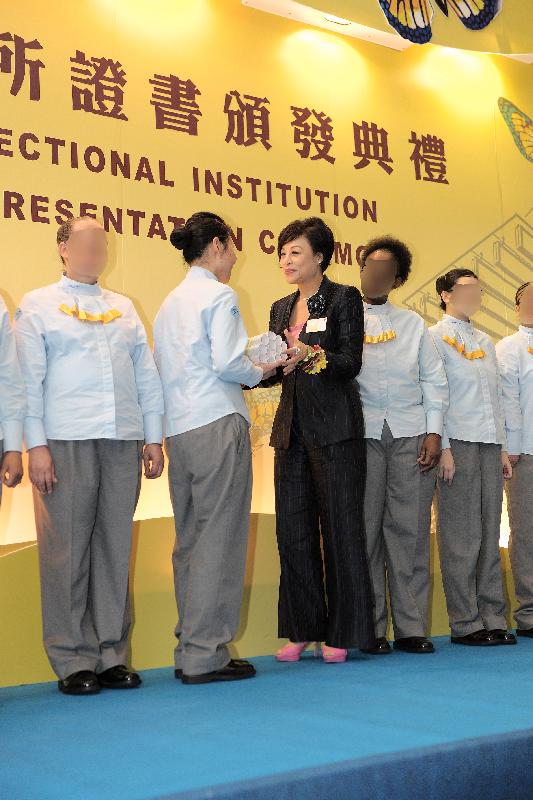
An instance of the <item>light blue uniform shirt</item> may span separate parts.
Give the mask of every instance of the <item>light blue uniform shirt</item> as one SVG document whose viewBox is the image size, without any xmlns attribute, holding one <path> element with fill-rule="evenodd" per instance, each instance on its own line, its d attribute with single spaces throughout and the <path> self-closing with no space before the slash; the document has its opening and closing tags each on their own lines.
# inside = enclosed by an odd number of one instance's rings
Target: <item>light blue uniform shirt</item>
<svg viewBox="0 0 533 800">
<path fill-rule="evenodd" d="M 0 444 L 5 452 L 10 451 L 22 451 L 22 445 L 23 423 L 25 411 L 25 397 L 23 381 L 19 366 L 16 350 L 15 342 L 8 311 L 4 302 L 0 297 Z"/>
<path fill-rule="evenodd" d="M 15 332 L 19 359 L 26 387 L 27 409 L 24 427 L 25 442 L 28 449 L 46 444 L 48 439 L 71 440 L 104 439 L 143 440 L 147 443 L 162 442 L 163 395 L 160 379 L 147 340 L 145 331 L 130 299 L 94 284 L 86 284 L 73 281 L 64 275 L 58 283 L 35 290 L 25 295 L 15 316 Z M 108 322 L 82 320 L 83 315 L 106 319 L 113 310 L 121 314 Z"/>
<path fill-rule="evenodd" d="M 521 325 L 516 333 L 501 340 L 495 347 L 500 368 L 502 384 L 508 452 L 513 455 L 527 454 L 533 456 L 533 329 Z"/>
<path fill-rule="evenodd" d="M 394 332 L 394 338 L 376 343 L 364 343 L 363 364 L 357 379 L 359 384 L 364 413 L 366 438 L 380 439 L 385 420 L 394 438 L 418 436 L 423 433 L 442 434 L 444 414 L 448 404 L 448 390 L 445 372 L 441 361 L 421 316 L 412 311 L 396 307 L 388 301 L 381 305 L 364 304 L 365 326 L 365 337 L 378 337 Z"/>
<path fill-rule="evenodd" d="M 450 403 L 444 422 L 445 429 L 442 444 L 442 448 L 449 448 L 449 438 L 470 442 L 501 444 L 505 448 L 504 420 L 502 390 L 495 348 L 489 336 L 478 330 L 469 322 L 444 314 L 442 320 L 428 329 L 443 360 L 448 379 Z M 468 359 L 454 346 L 444 341 L 443 337 L 455 340 L 458 347 L 464 347 L 465 353 L 470 354 L 482 350 L 486 355 L 482 358 Z"/>
<path fill-rule="evenodd" d="M 165 436 L 169 437 L 206 425 L 232 413 L 240 413 L 249 423 L 249 415 L 240 384 L 250 387 L 257 385 L 262 378 L 262 369 L 254 365 L 245 354 L 248 337 L 239 311 L 237 295 L 229 286 L 222 283 L 209 271 L 193 265 L 182 282 L 166 297 L 158 313 L 154 325 L 154 354 L 162 379 L 165 402 Z"/>
</svg>

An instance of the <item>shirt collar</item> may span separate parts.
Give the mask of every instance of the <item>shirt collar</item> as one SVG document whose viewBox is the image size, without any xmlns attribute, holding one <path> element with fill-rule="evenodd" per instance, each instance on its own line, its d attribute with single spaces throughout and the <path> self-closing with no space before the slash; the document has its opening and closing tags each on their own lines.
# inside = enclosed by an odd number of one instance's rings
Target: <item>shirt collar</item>
<svg viewBox="0 0 533 800">
<path fill-rule="evenodd" d="M 202 277 L 218 281 L 218 278 L 211 271 L 197 265 L 194 265 L 189 268 L 188 276 L 189 275 L 192 277 Z"/>
<path fill-rule="evenodd" d="M 525 326 L 521 325 L 520 325 L 518 331 L 522 334 L 529 338 L 533 337 L 533 328 L 529 328 Z"/>
<path fill-rule="evenodd" d="M 473 331 L 473 324 L 469 321 L 464 321 L 445 313 L 442 320 L 448 323 L 462 328 L 468 331 Z"/>
<path fill-rule="evenodd" d="M 61 288 L 70 293 L 84 295 L 101 295 L 102 290 L 98 283 L 92 284 L 88 284 L 76 281 L 70 278 L 64 273 L 58 283 Z"/>
<path fill-rule="evenodd" d="M 363 301 L 363 305 L 365 310 L 378 315 L 383 314 L 389 314 L 393 305 L 388 300 L 384 303 L 380 304 L 373 304 Z"/>
</svg>

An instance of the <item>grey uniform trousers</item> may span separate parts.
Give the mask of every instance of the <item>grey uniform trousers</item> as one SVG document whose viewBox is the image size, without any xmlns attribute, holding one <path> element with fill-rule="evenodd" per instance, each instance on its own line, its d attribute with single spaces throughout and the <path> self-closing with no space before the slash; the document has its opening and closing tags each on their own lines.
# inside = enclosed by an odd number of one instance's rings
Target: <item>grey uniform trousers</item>
<svg viewBox="0 0 533 800">
<path fill-rule="evenodd" d="M 510 526 L 509 553 L 515 588 L 515 592 L 518 604 L 514 616 L 518 627 L 522 629 L 533 628 L 533 455 L 522 454 L 518 462 L 513 468 L 513 475 L 511 480 L 505 482 Z"/>
<path fill-rule="evenodd" d="M 178 643 L 175 649 L 175 666 L 189 676 L 218 670 L 229 662 L 230 656 L 227 646 L 235 636 L 239 623 L 248 536 L 252 486 L 251 451 L 248 424 L 240 414 L 233 413 L 199 428 L 167 438 L 166 446 L 169 462 L 169 484 L 175 520 L 176 537 L 173 558 L 175 590 L 179 619 L 175 631 Z"/>
<path fill-rule="evenodd" d="M 133 517 L 140 489 L 142 442 L 106 439 L 72 441 L 48 440 L 58 482 L 50 495 L 42 495 L 34 488 L 34 503 L 39 554 L 44 645 L 52 667 L 60 679 L 80 670 L 101 671 L 126 662 L 129 632 L 131 623 L 129 595 L 129 568 Z"/>
<path fill-rule="evenodd" d="M 437 490 L 438 523 L 437 530 L 441 568 L 451 631 L 453 636 L 464 636 L 481 629 L 507 629 L 506 608 L 503 589 L 499 543 L 503 490 L 503 475 L 501 461 L 501 446 L 496 444 L 469 442 L 451 439 L 450 444 L 456 467 L 455 475 L 451 486 L 439 479 Z"/>
<path fill-rule="evenodd" d="M 436 472 L 422 473 L 417 461 L 425 433 L 419 436 L 394 438 L 386 421 L 380 440 L 367 438 L 367 476 L 365 494 L 365 522 L 367 546 L 375 603 L 376 637 L 386 637 L 388 617 L 387 588 L 388 584 L 395 638 L 424 636 L 427 632 L 430 577 L 430 546 L 427 496 L 432 497 Z"/>
</svg>

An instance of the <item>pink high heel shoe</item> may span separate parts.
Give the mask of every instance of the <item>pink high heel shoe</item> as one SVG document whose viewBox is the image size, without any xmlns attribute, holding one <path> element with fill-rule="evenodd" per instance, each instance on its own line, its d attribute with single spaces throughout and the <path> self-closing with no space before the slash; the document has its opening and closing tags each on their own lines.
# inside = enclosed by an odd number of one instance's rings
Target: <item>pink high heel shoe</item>
<svg viewBox="0 0 533 800">
<path fill-rule="evenodd" d="M 296 662 L 300 660 L 303 653 L 308 646 L 310 642 L 294 643 L 289 641 L 288 643 L 278 650 L 275 657 L 279 662 Z M 319 654 L 319 647 L 318 643 L 314 643 L 314 655 L 316 658 Z"/>
<path fill-rule="evenodd" d="M 342 663 L 346 661 L 347 655 L 347 649 L 336 648 L 324 645 L 322 647 L 322 655 L 324 662 L 329 663 Z"/>
</svg>

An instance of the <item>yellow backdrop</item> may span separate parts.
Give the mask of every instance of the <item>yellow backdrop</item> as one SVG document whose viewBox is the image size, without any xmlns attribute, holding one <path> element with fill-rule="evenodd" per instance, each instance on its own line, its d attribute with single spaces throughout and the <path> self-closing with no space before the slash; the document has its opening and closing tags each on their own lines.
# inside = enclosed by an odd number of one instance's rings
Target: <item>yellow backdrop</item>
<svg viewBox="0 0 533 800">
<path fill-rule="evenodd" d="M 478 269 L 487 291 L 486 307 L 476 322 L 497 339 L 515 327 L 512 298 L 517 285 L 531 276 L 533 264 L 533 166 L 519 151 L 497 104 L 503 96 L 528 115 L 533 115 L 531 66 L 504 58 L 428 45 L 398 52 L 298 24 L 245 7 L 236 0 L 85 0 L 42 3 L 21 0 L 3 9 L 0 36 L 0 172 L 1 176 L 0 219 L 3 262 L 0 288 L 12 312 L 24 292 L 57 279 L 60 268 L 55 248 L 55 229 L 68 213 L 89 213 L 104 219 L 111 243 L 111 261 L 103 283 L 133 298 L 149 332 L 159 304 L 185 272 L 167 238 L 175 222 L 202 208 L 219 212 L 230 222 L 240 254 L 233 281 L 250 335 L 266 329 L 271 301 L 287 293 L 273 250 L 276 232 L 292 218 L 319 212 L 333 228 L 338 244 L 331 279 L 358 285 L 357 248 L 374 234 L 391 233 L 404 238 L 414 250 L 414 270 L 409 282 L 396 293 L 395 301 L 421 312 L 429 322 L 437 318 L 433 278 L 456 263 Z M 37 571 L 30 489 L 27 485 L 5 494 L 0 519 L 0 632 L 4 655 L 0 662 L 0 684 L 51 678 L 41 646 Z M 171 593 L 170 558 L 172 527 L 166 482 L 144 486 L 136 522 L 134 565 L 136 626 L 133 638 L 133 660 L 138 668 L 170 663 L 175 610 Z M 275 627 L 277 572 L 271 481 L 272 454 L 266 443 L 276 399 L 276 392 L 251 392 L 255 480 L 247 586 L 238 646 L 243 655 L 270 652 L 276 645 Z M 442 591 L 436 565 L 433 632 L 446 630 Z"/>
</svg>

